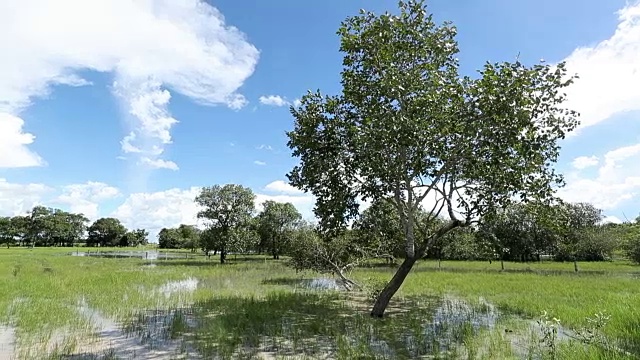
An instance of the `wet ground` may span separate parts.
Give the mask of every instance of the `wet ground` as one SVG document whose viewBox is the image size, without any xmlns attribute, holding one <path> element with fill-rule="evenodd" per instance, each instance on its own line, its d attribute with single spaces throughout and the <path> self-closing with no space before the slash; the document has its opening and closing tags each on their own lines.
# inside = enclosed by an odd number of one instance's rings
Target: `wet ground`
<svg viewBox="0 0 640 360">
<path fill-rule="evenodd" d="M 192 306 L 190 295 L 203 284 L 198 278 L 186 278 L 181 280 L 169 281 L 156 288 L 146 290 L 150 296 L 178 299 L 179 304 L 176 308 L 140 311 L 125 321 L 114 320 L 93 307 L 82 297 L 74 307 L 81 317 L 86 318 L 93 328 L 93 334 L 78 342 L 74 351 L 61 350 L 60 359 L 192 359 L 200 357 L 186 335 L 198 326 L 198 316 Z M 374 353 L 384 358 L 396 358 L 399 345 L 404 355 L 416 358 L 428 354 L 455 351 L 462 346 L 465 336 L 478 334 L 484 330 L 505 332 L 500 322 L 503 316 L 495 306 L 481 299 L 474 305 L 453 296 L 416 302 L 411 305 L 420 316 L 418 328 L 414 325 L 405 328 L 401 324 L 388 329 L 396 334 L 391 339 L 382 332 L 365 333 L 364 346 Z M 530 356 L 528 335 L 541 336 L 541 330 L 534 320 L 520 319 L 526 331 L 507 336 L 515 353 L 524 359 Z M 297 289 L 305 289 L 311 291 L 340 291 L 344 289 L 339 280 L 328 278 L 312 278 L 308 279 L 282 279 L 274 281 L 288 284 Z M 12 359 L 18 351 L 15 347 L 15 328 L 0 325 L 0 360 Z M 259 347 L 252 350 L 252 354 L 259 358 L 274 358 L 289 346 L 285 338 L 284 344 L 262 339 Z M 313 346 L 324 349 L 317 356 L 331 358 L 336 346 L 331 337 L 315 338 Z M 53 337 L 48 347 L 51 351 L 65 342 L 66 334 L 60 333 Z M 575 334 L 560 326 L 558 334 L 558 341 L 565 341 L 574 338 Z M 353 338 L 347 337 L 354 346 L 363 346 L 362 334 L 355 334 Z M 284 322 L 280 325 L 285 332 L 295 330 L 294 322 L 288 328 Z M 295 346 L 286 352 L 297 357 Z M 396 342 L 402 338 L 402 345 Z"/>
<path fill-rule="evenodd" d="M 69 255 L 74 256 L 112 258 L 137 258 L 149 260 L 178 259 L 188 259 L 195 258 L 196 254 L 186 253 L 180 253 L 162 252 L 153 250 L 143 251 L 103 251 L 99 250 L 93 251 L 78 251 L 80 250 L 69 253 Z"/>
</svg>

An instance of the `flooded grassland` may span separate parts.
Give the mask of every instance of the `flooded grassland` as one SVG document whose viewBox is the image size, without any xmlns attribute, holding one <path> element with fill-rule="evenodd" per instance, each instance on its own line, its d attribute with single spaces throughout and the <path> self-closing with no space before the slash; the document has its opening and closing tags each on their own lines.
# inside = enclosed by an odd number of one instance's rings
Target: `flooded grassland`
<svg viewBox="0 0 640 360">
<path fill-rule="evenodd" d="M 379 282 L 391 276 L 393 269 L 382 267 L 358 270 L 352 276 L 365 287 L 362 291 L 345 292 L 336 280 L 311 273 L 296 273 L 277 261 L 259 256 L 229 258 L 229 264 L 221 265 L 202 256 L 186 253 L 165 254 L 145 252 L 82 253 L 43 250 L 3 249 L 0 253 L 0 359 L 282 359 L 404 359 L 427 358 L 458 359 L 636 359 L 640 353 L 640 288 L 637 277 L 628 273 L 636 270 L 627 264 L 605 264 L 576 275 L 554 263 L 536 272 L 513 263 L 512 271 L 502 272 L 494 265 L 475 263 L 447 263 L 436 269 L 433 262 L 422 263 L 409 277 L 383 319 L 371 319 L 367 312 Z"/>
</svg>

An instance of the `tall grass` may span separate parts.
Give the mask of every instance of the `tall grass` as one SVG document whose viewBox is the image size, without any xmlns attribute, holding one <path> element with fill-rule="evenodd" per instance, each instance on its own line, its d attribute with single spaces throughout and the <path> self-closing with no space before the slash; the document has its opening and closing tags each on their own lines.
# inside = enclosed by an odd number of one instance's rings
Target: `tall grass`
<svg viewBox="0 0 640 360">
<path fill-rule="evenodd" d="M 223 265 L 200 256 L 195 259 L 157 260 L 152 267 L 147 260 L 134 258 L 113 259 L 68 256 L 70 249 L 0 249 L 0 324 L 12 324 L 16 329 L 19 345 L 42 344 L 40 351 L 53 351 L 46 346 L 47 339 L 64 334 L 68 335 L 58 352 L 69 352 L 92 331 L 94 324 L 79 314 L 77 306 L 82 299 L 92 308 L 120 322 L 134 335 L 152 337 L 158 329 L 147 327 L 153 317 L 168 339 L 183 339 L 185 348 L 190 347 L 205 357 L 234 358 L 268 356 L 359 358 L 412 358 L 429 355 L 441 358 L 504 359 L 546 354 L 537 341 L 532 326 L 543 310 L 560 319 L 562 326 L 576 330 L 590 326 L 586 319 L 599 312 L 606 312 L 611 318 L 601 331 L 619 347 L 632 355 L 573 342 L 559 344 L 559 357 L 568 359 L 631 358 L 640 353 L 640 289 L 636 275 L 640 269 L 626 262 L 582 263 L 577 274 L 569 264 L 547 262 L 526 264 L 506 263 L 502 272 L 499 263 L 473 262 L 421 262 L 409 276 L 391 306 L 388 319 L 376 320 L 368 316 L 369 299 L 363 294 L 349 295 L 333 291 L 312 291 L 305 288 L 301 278 L 317 276 L 309 273 L 296 273 L 266 256 L 230 257 L 230 263 Z M 466 299 L 470 305 L 462 322 L 450 319 L 439 323 L 437 332 L 431 331 L 438 309 L 448 306 L 443 298 Z M 352 275 L 362 283 L 376 284 L 389 279 L 394 270 L 380 266 L 356 270 Z M 192 292 L 163 293 L 160 289 L 166 282 L 198 278 L 198 287 Z M 481 298 L 496 306 L 501 314 L 496 323 L 474 326 L 490 310 Z"/>
</svg>

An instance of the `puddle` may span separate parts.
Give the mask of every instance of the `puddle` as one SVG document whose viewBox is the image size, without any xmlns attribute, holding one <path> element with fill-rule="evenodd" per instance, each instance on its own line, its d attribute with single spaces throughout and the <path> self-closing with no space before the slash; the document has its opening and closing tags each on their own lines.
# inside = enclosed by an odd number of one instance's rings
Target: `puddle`
<svg viewBox="0 0 640 360">
<path fill-rule="evenodd" d="M 343 290 L 345 289 L 340 280 L 328 278 L 316 278 L 312 279 L 306 279 L 300 280 L 299 285 L 305 288 L 316 290 Z"/>
<path fill-rule="evenodd" d="M 197 288 L 200 281 L 196 278 L 189 278 L 182 280 L 170 281 L 159 287 L 157 291 L 161 293 L 166 297 L 169 297 L 177 293 L 193 293 Z"/>
<path fill-rule="evenodd" d="M 137 258 L 149 260 L 176 259 L 186 259 L 193 258 L 193 256 L 187 253 L 183 254 L 175 253 L 168 253 L 151 250 L 152 251 L 102 251 L 98 250 L 96 251 L 75 251 L 70 253 L 71 256 L 90 257 L 113 258 Z"/>
<path fill-rule="evenodd" d="M 169 328 L 173 325 L 177 310 L 169 310 L 145 311 L 134 317 L 136 328 L 123 326 L 114 320 L 105 316 L 99 311 L 90 307 L 83 298 L 77 305 L 77 312 L 88 319 L 96 331 L 93 337 L 86 341 L 80 342 L 74 354 L 64 355 L 64 359 L 110 359 L 114 358 L 123 359 L 151 359 L 178 358 L 182 357 L 193 358 L 196 354 L 190 354 L 182 341 L 178 340 L 172 340 L 169 336 Z"/>
<path fill-rule="evenodd" d="M 0 359 L 14 359 L 16 338 L 15 335 L 15 330 L 13 327 L 0 325 Z"/>
</svg>

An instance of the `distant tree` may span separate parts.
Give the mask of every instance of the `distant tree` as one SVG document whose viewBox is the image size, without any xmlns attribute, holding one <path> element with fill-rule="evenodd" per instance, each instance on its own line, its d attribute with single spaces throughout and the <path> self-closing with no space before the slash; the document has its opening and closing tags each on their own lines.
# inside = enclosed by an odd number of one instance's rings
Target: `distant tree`
<svg viewBox="0 0 640 360">
<path fill-rule="evenodd" d="M 133 247 L 141 245 L 146 245 L 148 242 L 148 237 L 149 233 L 143 229 L 137 229 L 132 231 L 127 231 L 122 237 L 119 243 L 119 246 L 128 247 Z"/>
<path fill-rule="evenodd" d="M 392 202 L 388 199 L 378 199 L 371 204 L 354 222 L 353 227 L 357 240 L 363 249 L 368 249 L 372 256 L 387 259 L 388 263 L 392 263 L 394 258 L 403 257 L 404 253 L 402 244 L 404 239 L 404 232 L 400 218 Z"/>
<path fill-rule="evenodd" d="M 584 239 L 595 236 L 603 233 L 596 231 L 603 218 L 602 211 L 591 204 L 587 203 L 564 203 L 556 207 L 555 216 L 555 222 L 559 235 L 559 239 L 555 259 L 562 261 L 568 260 L 573 261 L 575 271 L 578 271 L 577 260 L 581 258 L 581 253 L 586 249 L 583 246 Z"/>
<path fill-rule="evenodd" d="M 175 228 L 163 228 L 158 234 L 158 247 L 162 249 L 178 249 L 182 247 L 182 238 L 180 232 Z"/>
<path fill-rule="evenodd" d="M 30 216 L 26 215 L 19 216 L 15 216 L 11 218 L 11 227 L 15 235 L 20 246 L 26 246 L 31 244 L 29 235 L 30 233 Z"/>
<path fill-rule="evenodd" d="M 17 234 L 13 225 L 11 217 L 0 217 L 0 245 L 4 244 L 8 248 L 15 243 L 16 238 Z"/>
<path fill-rule="evenodd" d="M 250 188 L 247 188 L 240 185 L 230 184 L 222 186 L 218 185 L 202 188 L 200 194 L 196 197 L 195 202 L 203 208 L 198 214 L 198 218 L 206 220 L 208 229 L 210 230 L 207 236 L 215 239 L 218 246 L 217 250 L 220 252 L 220 262 L 224 263 L 232 241 L 241 237 L 234 236 L 234 232 L 237 232 L 248 226 L 255 208 L 254 202 L 255 196 Z"/>
<path fill-rule="evenodd" d="M 125 226 L 116 218 L 100 218 L 93 223 L 88 229 L 87 246 L 94 246 L 98 245 L 103 247 L 108 246 L 118 246 L 123 236 L 126 234 L 127 230 Z"/>
<path fill-rule="evenodd" d="M 49 245 L 72 246 L 76 243 L 81 241 L 87 229 L 87 222 L 89 221 L 84 215 L 71 213 L 57 209 L 54 209 L 48 220 Z"/>
<path fill-rule="evenodd" d="M 189 225 L 181 224 L 177 230 L 179 235 L 181 239 L 181 247 L 192 250 L 192 252 L 199 248 L 199 244 L 200 230 L 193 225 Z"/>
<path fill-rule="evenodd" d="M 265 240 L 262 244 L 270 249 L 273 259 L 278 259 L 284 246 L 285 248 L 294 228 L 301 221 L 302 217 L 293 204 L 289 203 L 281 203 L 270 200 L 263 202 L 263 210 L 257 215 L 258 227 L 258 233 L 261 239 Z"/>
<path fill-rule="evenodd" d="M 400 1 L 399 15 L 386 14 L 378 15 L 365 11 L 344 21 L 338 32 L 341 38 L 340 50 L 344 54 L 340 96 L 328 96 L 310 92 L 302 97 L 300 106 L 291 108 L 295 127 L 288 135 L 288 145 L 301 162 L 288 175 L 290 183 L 297 188 L 311 192 L 316 198 L 315 211 L 323 232 L 340 233 L 358 213 L 358 199 L 378 199 L 390 196 L 402 222 L 404 260 L 393 277 L 380 293 L 370 314 L 380 317 L 414 265 L 433 243 L 455 228 L 470 225 L 490 209 L 508 204 L 517 196 L 523 200 L 551 198 L 554 184 L 561 184 L 562 180 L 552 167 L 559 153 L 558 140 L 577 126 L 576 113 L 562 108 L 565 99 L 564 90 L 574 79 L 566 74 L 565 64 L 524 66 L 521 62 L 486 64 L 475 79 L 459 76 L 457 54 L 456 29 L 448 23 L 438 27 L 427 12 L 424 1 Z M 443 211 L 451 218 L 422 239 L 416 239 L 416 218 L 425 199 L 434 199 L 435 206 L 424 210 L 435 220 Z"/>
</svg>

